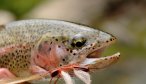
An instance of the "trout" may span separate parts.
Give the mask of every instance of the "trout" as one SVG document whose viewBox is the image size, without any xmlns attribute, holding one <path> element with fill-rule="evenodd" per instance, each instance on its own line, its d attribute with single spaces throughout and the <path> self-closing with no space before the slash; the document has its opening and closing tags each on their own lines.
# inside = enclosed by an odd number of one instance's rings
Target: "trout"
<svg viewBox="0 0 146 84">
<path fill-rule="evenodd" d="M 3 25 L 0 26 L 0 80 L 5 80 L 19 78 L 27 78 L 27 79 L 20 81 L 16 82 L 12 81 L 15 83 L 19 83 L 27 81 L 29 81 L 28 77 L 39 74 L 36 78 L 41 78 L 50 75 L 51 79 L 57 76 L 64 79 L 66 83 L 67 84 L 73 84 L 71 77 L 74 76 L 78 77 L 80 79 L 87 84 L 91 84 L 91 81 L 90 76 L 88 72 L 90 72 L 93 70 L 101 69 L 114 63 L 119 59 L 120 53 L 117 53 L 113 55 L 105 57 L 100 57 L 104 49 L 105 48 L 116 41 L 116 38 L 112 35 L 108 33 L 95 29 L 85 26 L 65 21 L 57 20 L 34 19 L 30 20 L 26 20 L 16 21 Z M 33 78 L 29 80 L 35 80 Z M 43 74 L 46 73 L 45 75 L 40 75 Z"/>
</svg>

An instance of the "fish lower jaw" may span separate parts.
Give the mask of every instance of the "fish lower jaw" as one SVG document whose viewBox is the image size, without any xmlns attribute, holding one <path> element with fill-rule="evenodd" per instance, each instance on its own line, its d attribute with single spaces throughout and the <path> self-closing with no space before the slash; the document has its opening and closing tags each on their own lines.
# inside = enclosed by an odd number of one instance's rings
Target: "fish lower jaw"
<svg viewBox="0 0 146 84">
<path fill-rule="evenodd" d="M 94 69 L 93 70 L 94 71 L 95 70 L 104 68 L 113 64 L 114 63 L 115 63 L 119 60 L 120 56 L 120 53 L 118 52 L 114 54 L 109 56 L 97 58 L 87 58 L 80 64 L 86 66 L 90 69 Z M 91 71 L 92 71 L 92 70 L 91 70 Z"/>
</svg>

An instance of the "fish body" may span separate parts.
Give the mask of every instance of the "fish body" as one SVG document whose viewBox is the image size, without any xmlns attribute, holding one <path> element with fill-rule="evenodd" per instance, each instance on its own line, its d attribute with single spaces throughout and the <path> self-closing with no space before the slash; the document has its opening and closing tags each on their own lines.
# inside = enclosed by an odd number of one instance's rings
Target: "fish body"
<svg viewBox="0 0 146 84">
<path fill-rule="evenodd" d="M 93 52 L 101 49 L 109 45 L 114 42 L 115 42 L 116 38 L 110 34 L 104 32 L 99 30 L 94 29 L 84 26 L 64 21 L 54 20 L 32 19 L 34 20 L 25 20 L 12 22 L 2 26 L 0 26 L 0 68 L 5 68 L 7 69 L 13 74 L 17 77 L 25 77 L 33 75 L 31 74 L 40 73 L 32 66 L 36 66 L 43 70 L 50 71 L 50 72 L 55 69 L 62 66 L 70 64 L 79 64 L 84 63 L 84 62 L 87 57 L 91 58 L 95 56 L 96 58 L 96 55 L 91 56 Z M 91 63 L 90 66 L 92 65 Z"/>
</svg>

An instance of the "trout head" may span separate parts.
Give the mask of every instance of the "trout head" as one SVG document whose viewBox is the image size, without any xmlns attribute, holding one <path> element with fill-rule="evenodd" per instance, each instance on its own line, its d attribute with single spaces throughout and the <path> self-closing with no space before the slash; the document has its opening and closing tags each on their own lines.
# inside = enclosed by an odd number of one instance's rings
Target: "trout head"
<svg viewBox="0 0 146 84">
<path fill-rule="evenodd" d="M 41 37 L 36 45 L 33 53 L 32 54 L 32 62 L 36 65 L 41 67 L 47 70 L 51 70 L 53 69 L 64 65 L 77 63 L 78 64 L 82 62 L 87 58 L 97 58 L 101 56 L 101 53 L 105 47 L 109 45 L 114 42 L 115 42 L 116 38 L 113 36 L 109 34 L 99 30 L 93 29 L 88 27 L 75 24 L 67 22 L 64 22 L 64 28 L 58 28 L 59 32 L 55 31 L 55 30 L 51 32 L 46 33 Z"/>
</svg>

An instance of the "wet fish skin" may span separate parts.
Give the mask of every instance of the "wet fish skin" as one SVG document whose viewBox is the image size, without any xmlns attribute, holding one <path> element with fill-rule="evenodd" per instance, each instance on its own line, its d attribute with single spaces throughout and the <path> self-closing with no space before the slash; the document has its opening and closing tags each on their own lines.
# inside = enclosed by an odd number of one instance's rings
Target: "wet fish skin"
<svg viewBox="0 0 146 84">
<path fill-rule="evenodd" d="M 0 68 L 5 68 L 9 69 L 12 73 L 19 77 L 23 76 L 25 77 L 33 74 L 30 70 L 30 66 L 34 65 L 38 66 L 46 70 L 51 70 L 57 67 L 64 65 L 75 63 L 80 63 L 86 59 L 87 55 L 88 55 L 94 51 L 103 47 L 105 47 L 109 45 L 114 42 L 115 42 L 116 38 L 110 34 L 106 33 L 102 31 L 93 29 L 88 27 L 72 23 L 64 21 L 54 20 L 33 19 L 35 20 L 25 20 L 12 22 L 7 24 L 0 27 Z M 79 47 L 72 42 L 77 42 L 72 40 L 75 39 L 73 38 L 81 40 L 81 38 L 85 39 L 85 44 L 80 47 Z"/>
</svg>

